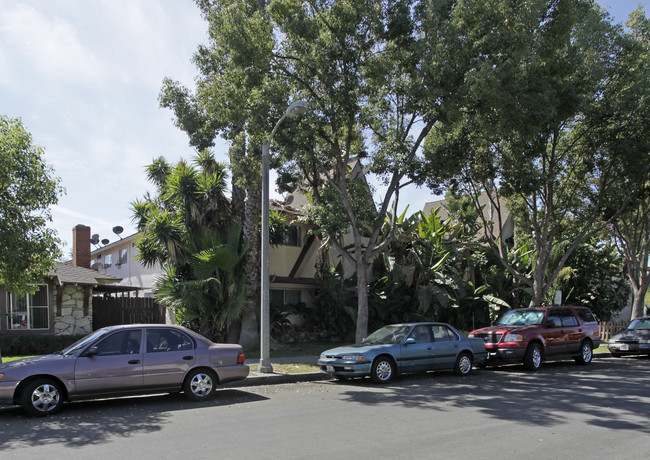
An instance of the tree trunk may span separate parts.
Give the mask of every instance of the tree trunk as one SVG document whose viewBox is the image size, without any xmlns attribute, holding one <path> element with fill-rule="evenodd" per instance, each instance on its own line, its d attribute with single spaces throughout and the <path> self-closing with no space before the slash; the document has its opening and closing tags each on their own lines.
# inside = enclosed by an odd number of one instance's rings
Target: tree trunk
<svg viewBox="0 0 650 460">
<path fill-rule="evenodd" d="M 368 308 L 367 273 L 365 264 L 357 264 L 358 268 L 357 273 L 358 308 L 357 322 L 355 338 L 355 343 L 360 343 L 368 334 L 368 321 L 369 317 Z"/>
<path fill-rule="evenodd" d="M 239 342 L 245 351 L 256 350 L 260 348 L 259 316 L 261 300 L 260 281 L 261 264 L 260 255 L 260 243 L 261 184 L 254 189 L 248 189 L 248 194 L 246 202 L 246 208 L 245 229 L 249 244 L 249 248 L 246 257 L 245 268 L 247 275 L 247 281 L 248 291 L 245 309 L 243 314 Z"/>
<path fill-rule="evenodd" d="M 633 290 L 633 303 L 632 308 L 631 319 L 635 319 L 644 316 L 645 299 L 645 295 L 647 291 L 648 287 L 650 283 L 650 277 L 646 277 L 646 279 L 641 280 L 641 283 L 635 282 L 631 283 Z"/>
</svg>

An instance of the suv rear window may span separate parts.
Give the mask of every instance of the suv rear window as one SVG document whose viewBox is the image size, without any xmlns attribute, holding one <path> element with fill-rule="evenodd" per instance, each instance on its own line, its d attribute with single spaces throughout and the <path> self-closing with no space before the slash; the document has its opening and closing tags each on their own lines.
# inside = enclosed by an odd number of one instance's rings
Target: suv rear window
<svg viewBox="0 0 650 460">
<path fill-rule="evenodd" d="M 585 308 L 579 308 L 581 309 L 576 309 L 576 312 L 581 319 L 584 323 L 597 323 L 597 320 L 591 311 Z"/>
</svg>

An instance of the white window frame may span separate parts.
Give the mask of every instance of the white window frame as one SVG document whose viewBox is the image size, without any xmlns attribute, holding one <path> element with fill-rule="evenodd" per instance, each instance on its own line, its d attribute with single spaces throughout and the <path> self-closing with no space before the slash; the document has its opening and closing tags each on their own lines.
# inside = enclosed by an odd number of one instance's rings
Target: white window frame
<svg viewBox="0 0 650 460">
<path fill-rule="evenodd" d="M 7 306 L 8 310 L 7 321 L 7 328 L 10 330 L 46 330 L 50 329 L 50 308 L 49 289 L 47 285 L 38 285 L 39 289 L 44 289 L 45 299 L 45 305 L 33 305 L 34 295 L 28 293 L 24 295 L 25 311 L 17 311 L 17 317 L 21 317 L 21 321 L 17 323 L 14 320 L 15 310 L 21 308 L 18 304 L 20 296 L 13 293 L 7 292 Z M 41 310 L 45 310 L 46 323 L 45 327 L 30 327 L 33 323 L 34 312 L 36 309 Z"/>
</svg>

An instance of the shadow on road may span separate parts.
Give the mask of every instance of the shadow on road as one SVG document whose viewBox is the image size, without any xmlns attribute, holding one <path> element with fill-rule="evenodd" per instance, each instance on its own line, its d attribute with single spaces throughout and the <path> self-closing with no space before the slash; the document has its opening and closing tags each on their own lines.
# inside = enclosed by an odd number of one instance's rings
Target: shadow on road
<svg viewBox="0 0 650 460">
<path fill-rule="evenodd" d="M 551 426 L 565 423 L 576 416 L 585 418 L 588 424 L 615 430 L 633 430 L 650 434 L 648 418 L 650 411 L 650 360 L 646 358 L 618 359 L 597 359 L 590 366 L 579 366 L 571 362 L 544 364 L 541 370 L 534 373 L 526 371 L 520 366 L 508 366 L 500 368 L 480 370 L 467 377 L 459 377 L 447 372 L 438 372 L 400 376 L 387 386 L 373 386 L 368 379 L 350 381 L 343 383 L 330 383 L 351 387 L 344 395 L 350 402 L 366 405 L 390 405 L 411 407 L 443 413 L 454 408 L 471 408 L 496 419 L 504 420 L 539 426 Z M 368 391 L 372 386 L 375 391 Z"/>
<path fill-rule="evenodd" d="M 203 402 L 194 402 L 187 400 L 182 394 L 169 394 L 78 402 L 65 404 L 60 412 L 54 416 L 41 418 L 34 418 L 26 416 L 20 407 L 0 408 L 0 450 L 25 445 L 63 444 L 72 447 L 104 443 L 111 437 L 128 437 L 138 434 L 160 431 L 172 412 L 241 404 L 262 401 L 268 398 L 256 394 L 234 389 L 224 389 L 216 392 L 214 399 Z"/>
</svg>

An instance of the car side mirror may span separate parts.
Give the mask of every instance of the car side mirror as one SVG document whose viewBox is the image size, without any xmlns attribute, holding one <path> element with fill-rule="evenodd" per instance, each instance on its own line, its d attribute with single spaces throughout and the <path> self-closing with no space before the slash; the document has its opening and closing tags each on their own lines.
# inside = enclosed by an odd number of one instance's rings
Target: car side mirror
<svg viewBox="0 0 650 460">
<path fill-rule="evenodd" d="M 417 343 L 416 342 L 415 338 L 409 337 L 404 343 L 405 345 L 409 345 Z"/>
<path fill-rule="evenodd" d="M 92 357 L 98 354 L 99 352 L 97 347 L 93 346 L 94 347 L 90 347 L 84 354 L 84 356 L 88 357 Z"/>
</svg>

